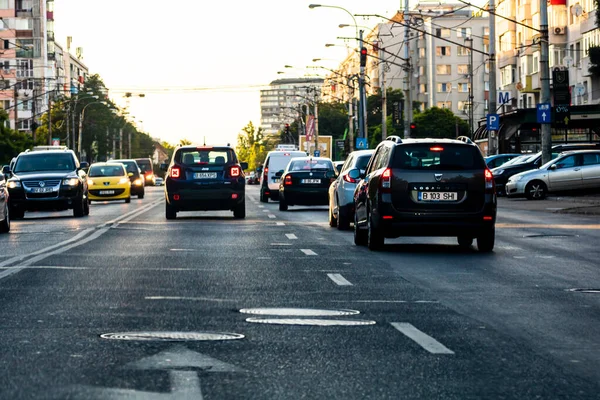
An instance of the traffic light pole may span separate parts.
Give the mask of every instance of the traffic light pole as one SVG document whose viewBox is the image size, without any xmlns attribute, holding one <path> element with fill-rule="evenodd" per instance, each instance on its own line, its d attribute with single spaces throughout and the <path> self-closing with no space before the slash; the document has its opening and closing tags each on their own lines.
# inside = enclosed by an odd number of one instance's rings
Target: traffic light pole
<svg viewBox="0 0 600 400">
<path fill-rule="evenodd" d="M 404 138 L 411 138 L 411 131 L 413 108 L 411 90 L 412 68 L 410 58 L 410 42 L 409 37 L 410 27 L 409 0 L 405 0 L 404 19 L 405 28 L 404 53 L 406 64 L 405 77 L 406 75 L 404 95 L 405 93 L 405 121 Z"/>
<path fill-rule="evenodd" d="M 540 78 L 541 84 L 540 103 L 545 104 L 550 104 L 550 89 L 549 56 L 548 16 L 547 3 L 543 0 L 540 4 L 540 31 L 541 35 L 540 46 Z M 541 124 L 542 163 L 546 163 L 552 159 L 552 145 L 551 124 Z"/>
<path fill-rule="evenodd" d="M 363 55 L 363 50 L 365 50 L 363 46 L 363 30 L 359 30 L 359 48 L 361 53 L 360 56 L 360 64 L 359 87 L 359 105 L 358 109 L 359 127 L 358 138 L 366 138 L 365 123 L 365 103 L 365 89 L 364 84 L 365 76 L 365 72 L 366 54 Z"/>
</svg>

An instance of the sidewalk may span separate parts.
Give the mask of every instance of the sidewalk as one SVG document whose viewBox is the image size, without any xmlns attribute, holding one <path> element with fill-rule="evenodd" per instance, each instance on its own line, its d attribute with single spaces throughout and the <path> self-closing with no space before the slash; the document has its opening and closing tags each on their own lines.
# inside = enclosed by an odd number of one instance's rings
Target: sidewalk
<svg viewBox="0 0 600 400">
<path fill-rule="evenodd" d="M 545 200 L 528 200 L 524 198 L 514 198 L 498 197 L 498 207 L 501 208 L 534 211 L 541 211 L 557 213 L 589 215 L 600 215 L 600 193 L 590 193 L 592 194 L 560 195 L 549 195 Z"/>
</svg>

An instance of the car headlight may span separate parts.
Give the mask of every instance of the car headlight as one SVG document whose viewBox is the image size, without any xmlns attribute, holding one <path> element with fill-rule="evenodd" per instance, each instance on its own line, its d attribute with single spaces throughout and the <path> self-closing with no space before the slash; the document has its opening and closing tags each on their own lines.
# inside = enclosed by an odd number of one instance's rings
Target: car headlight
<svg viewBox="0 0 600 400">
<path fill-rule="evenodd" d="M 131 180 L 127 178 L 122 178 L 121 180 L 120 178 L 119 184 L 125 184 Z"/>
<path fill-rule="evenodd" d="M 94 185 L 94 181 L 90 179 L 87 180 L 88 186 L 90 186 Z"/>
<path fill-rule="evenodd" d="M 142 185 L 142 181 L 141 179 L 137 179 L 133 182 L 135 186 L 136 184 L 137 186 Z"/>
<path fill-rule="evenodd" d="M 7 186 L 8 186 L 9 189 L 18 188 L 22 187 L 21 186 L 21 182 L 19 181 L 9 181 Z"/>
<path fill-rule="evenodd" d="M 75 186 L 79 184 L 79 180 L 76 178 L 66 178 L 68 179 L 64 179 L 62 183 L 64 185 L 71 186 Z"/>
<path fill-rule="evenodd" d="M 493 171 L 492 170 L 493 176 L 497 176 L 501 175 L 506 171 L 502 169 Z"/>
</svg>

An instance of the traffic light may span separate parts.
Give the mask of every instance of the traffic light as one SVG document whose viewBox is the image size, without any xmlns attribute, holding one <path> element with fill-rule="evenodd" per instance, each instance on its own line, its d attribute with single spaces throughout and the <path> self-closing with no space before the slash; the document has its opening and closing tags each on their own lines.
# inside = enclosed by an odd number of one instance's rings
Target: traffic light
<svg viewBox="0 0 600 400">
<path fill-rule="evenodd" d="M 366 65 L 367 53 L 367 49 L 364 47 L 362 47 L 360 51 L 360 67 L 365 67 Z"/>
<path fill-rule="evenodd" d="M 289 124 L 285 124 L 284 131 L 287 136 L 290 132 L 290 126 Z"/>
<path fill-rule="evenodd" d="M 417 133 L 417 127 L 415 123 L 411 123 L 410 125 L 410 129 L 411 137 L 415 137 Z"/>
</svg>

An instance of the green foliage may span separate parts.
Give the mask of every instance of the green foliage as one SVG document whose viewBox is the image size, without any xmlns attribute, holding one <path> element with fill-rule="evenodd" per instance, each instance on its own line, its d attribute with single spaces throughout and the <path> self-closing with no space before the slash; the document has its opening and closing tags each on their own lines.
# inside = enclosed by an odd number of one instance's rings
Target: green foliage
<svg viewBox="0 0 600 400">
<path fill-rule="evenodd" d="M 16 156 L 21 152 L 32 147 L 33 145 L 33 141 L 30 134 L 12 130 L 6 127 L 5 123 L 8 119 L 8 115 L 5 110 L 0 110 L 0 162 L 4 165 L 9 163 L 12 158 Z"/>
<path fill-rule="evenodd" d="M 319 135 L 332 136 L 333 140 L 342 138 L 348 123 L 347 104 L 336 102 L 334 103 L 318 103 L 318 114 Z"/>
<path fill-rule="evenodd" d="M 595 21 L 597 26 L 600 28 L 600 0 L 594 0 L 595 6 L 596 12 L 595 10 L 595 14 L 596 20 Z"/>
<path fill-rule="evenodd" d="M 266 157 L 267 153 L 273 149 L 278 141 L 265 136 L 262 128 L 255 128 L 252 122 L 249 122 L 238 135 L 236 150 L 237 155 L 240 161 L 244 162 L 248 162 L 249 167 L 248 170 L 253 171 L 263 163 Z"/>
<path fill-rule="evenodd" d="M 179 140 L 179 146 L 185 146 L 194 144 L 189 140 L 190 139 L 185 138 Z"/>
<path fill-rule="evenodd" d="M 597 77 L 600 77 L 600 46 L 591 46 L 588 48 L 588 52 L 590 60 L 590 64 L 591 64 L 588 70 L 591 74 Z"/>
<path fill-rule="evenodd" d="M 382 136 L 382 98 L 380 93 L 369 96 L 367 99 L 367 128 L 368 132 L 369 148 L 375 148 L 381 140 Z M 387 114 L 386 118 L 387 134 L 388 136 L 395 135 L 403 137 L 403 127 L 394 125 L 393 123 L 394 103 L 402 103 L 404 100 L 404 95 L 401 89 L 388 89 L 386 93 L 386 100 Z"/>
<path fill-rule="evenodd" d="M 468 135 L 468 123 L 455 115 L 448 109 L 444 109 L 433 107 L 414 115 L 413 122 L 416 126 L 416 133 L 415 137 L 424 138 L 455 138 L 462 135 Z"/>
</svg>

